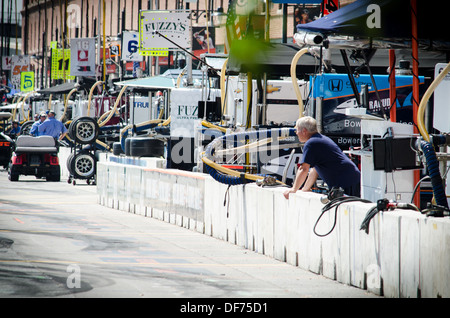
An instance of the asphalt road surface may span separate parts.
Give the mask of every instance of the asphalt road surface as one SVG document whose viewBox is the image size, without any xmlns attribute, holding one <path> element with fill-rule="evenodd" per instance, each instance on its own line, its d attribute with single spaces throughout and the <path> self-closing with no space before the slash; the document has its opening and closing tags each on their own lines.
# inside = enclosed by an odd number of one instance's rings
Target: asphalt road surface
<svg viewBox="0 0 450 318">
<path fill-rule="evenodd" d="M 328 298 L 376 298 L 376 296 L 359 289 L 336 282 L 315 274 L 214 238 L 161 221 L 108 208 L 97 204 L 96 186 L 80 182 L 75 186 L 65 182 L 50 182 L 30 176 L 21 176 L 19 182 L 9 182 L 6 171 L 0 171 L 0 298 L 136 298 L 211 299 Z M 206 309 L 192 306 L 192 302 L 187 306 L 173 309 L 183 311 Z"/>
</svg>

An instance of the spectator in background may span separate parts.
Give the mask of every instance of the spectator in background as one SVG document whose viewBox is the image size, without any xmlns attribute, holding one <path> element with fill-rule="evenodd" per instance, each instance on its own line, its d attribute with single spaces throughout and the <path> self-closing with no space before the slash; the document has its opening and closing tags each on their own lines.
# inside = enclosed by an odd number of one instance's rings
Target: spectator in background
<svg viewBox="0 0 450 318">
<path fill-rule="evenodd" d="M 68 131 L 66 127 L 65 127 L 63 123 L 55 118 L 56 113 L 52 110 L 48 112 L 48 117 L 43 123 L 38 126 L 38 129 L 39 135 L 47 135 L 52 136 L 56 140 L 60 141 L 64 138 Z"/>
<path fill-rule="evenodd" d="M 12 125 L 12 127 L 8 133 L 9 134 L 11 138 L 15 139 L 16 138 L 20 135 L 20 131 L 21 129 L 18 121 L 14 121 Z"/>
<path fill-rule="evenodd" d="M 36 114 L 36 116 L 38 116 L 36 121 L 35 122 L 32 126 L 30 131 L 30 135 L 35 136 L 35 137 L 40 136 L 39 130 L 38 129 L 41 124 L 47 119 L 47 114 L 44 112 L 43 111 L 40 115 Z"/>
</svg>

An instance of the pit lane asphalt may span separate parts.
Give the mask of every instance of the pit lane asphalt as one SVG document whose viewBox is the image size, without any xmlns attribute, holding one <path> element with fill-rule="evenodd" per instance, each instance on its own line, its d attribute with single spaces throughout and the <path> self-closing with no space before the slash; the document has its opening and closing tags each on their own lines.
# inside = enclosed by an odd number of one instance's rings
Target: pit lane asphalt
<svg viewBox="0 0 450 318">
<path fill-rule="evenodd" d="M 285 298 L 373 298 L 378 297 L 363 290 L 348 286 L 265 256 L 196 232 L 157 220 L 105 207 L 97 204 L 96 186 L 84 184 L 82 180 L 74 186 L 63 179 L 59 182 L 50 182 L 30 176 L 20 176 L 19 182 L 9 182 L 6 171 L 1 170 L 0 178 L 0 298 L 40 297 L 101 298 Z"/>
</svg>

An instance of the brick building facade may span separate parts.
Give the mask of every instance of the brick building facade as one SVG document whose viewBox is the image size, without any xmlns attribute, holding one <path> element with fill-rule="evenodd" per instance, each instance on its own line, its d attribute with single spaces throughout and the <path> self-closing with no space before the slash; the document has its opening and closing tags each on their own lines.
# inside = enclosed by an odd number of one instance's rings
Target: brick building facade
<svg viewBox="0 0 450 318">
<path fill-rule="evenodd" d="M 225 32 L 224 23 L 227 16 L 222 16 L 222 21 L 214 14 L 209 15 L 207 20 L 205 12 L 216 13 L 221 10 L 227 13 L 229 0 L 193 0 L 189 1 L 181 0 L 118 0 L 114 1 L 92 0 L 24 0 L 22 12 L 22 54 L 36 56 L 41 59 L 45 56 L 49 56 L 50 42 L 57 42 L 60 47 L 68 47 L 71 38 L 79 38 L 94 37 L 100 33 L 103 37 L 103 30 L 108 39 L 119 36 L 123 30 L 138 30 L 138 18 L 140 10 L 164 10 L 185 9 L 189 8 L 192 12 L 192 27 L 215 27 L 215 45 L 218 53 L 224 51 Z M 274 42 L 292 42 L 292 37 L 294 30 L 294 13 L 295 5 L 284 5 L 270 2 L 270 40 Z M 264 16 L 265 12 L 264 1 L 259 1 L 256 10 L 257 14 Z M 43 64 L 36 61 L 35 70 L 39 71 Z M 341 0 L 342 5 L 355 0 Z M 99 11 L 104 13 L 104 19 L 101 15 L 99 20 Z M 237 2 L 241 4 L 246 0 Z"/>
</svg>

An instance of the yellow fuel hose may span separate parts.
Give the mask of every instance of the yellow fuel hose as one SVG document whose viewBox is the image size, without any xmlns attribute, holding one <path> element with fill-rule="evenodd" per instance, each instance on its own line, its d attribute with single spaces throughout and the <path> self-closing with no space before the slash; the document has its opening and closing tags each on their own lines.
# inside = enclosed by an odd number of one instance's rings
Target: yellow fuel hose
<svg viewBox="0 0 450 318">
<path fill-rule="evenodd" d="M 420 103 L 417 115 L 417 124 L 420 132 L 423 138 L 428 142 L 430 141 L 430 138 L 424 123 L 424 117 L 425 109 L 427 105 L 428 101 L 433 93 L 437 87 L 445 77 L 450 71 L 450 62 L 443 70 L 435 79 L 430 86 L 429 86 Z"/>
<path fill-rule="evenodd" d="M 87 116 L 89 116 L 90 113 L 91 103 L 92 98 L 95 88 L 99 85 L 103 84 L 103 81 L 97 81 L 91 88 L 89 95 L 88 102 Z"/>
<path fill-rule="evenodd" d="M 25 96 L 21 96 L 18 100 L 16 104 L 16 106 L 13 110 L 12 115 L 12 121 L 14 121 L 16 114 L 17 110 L 17 106 L 20 102 L 21 104 L 21 102 L 24 97 Z"/>
<path fill-rule="evenodd" d="M 182 70 L 179 75 L 177 79 L 176 86 L 177 88 L 181 88 L 180 87 L 181 80 L 184 75 L 186 71 L 186 68 Z"/>
<path fill-rule="evenodd" d="M 121 99 L 122 96 L 125 91 L 128 87 L 126 84 L 125 86 L 123 86 L 114 104 L 114 105 L 113 109 L 109 111 L 109 114 L 107 118 L 102 122 L 100 123 L 99 121 L 99 127 L 101 127 L 103 126 L 111 119 L 115 112 L 119 103 L 120 103 Z"/>
<path fill-rule="evenodd" d="M 51 110 L 51 106 L 52 98 L 53 95 L 51 94 L 49 98 L 48 105 L 48 110 Z"/>
<path fill-rule="evenodd" d="M 62 121 L 66 114 L 68 105 L 68 102 L 73 93 L 75 93 L 78 89 L 79 88 L 75 88 L 71 90 L 67 96 L 66 100 L 65 101 L 64 107 L 64 111 L 61 117 L 60 116 L 60 121 Z"/>
<path fill-rule="evenodd" d="M 201 158 L 204 163 L 218 171 L 225 174 L 235 177 L 243 178 L 254 181 L 260 180 L 265 179 L 263 178 L 265 177 L 252 174 L 245 173 L 241 173 L 237 171 L 227 168 L 215 163 L 211 160 L 206 157 L 203 152 L 202 157 L 203 158 Z M 283 185 L 285 184 L 277 180 L 276 181 L 277 184 Z"/>
<path fill-rule="evenodd" d="M 29 97 L 31 94 L 35 93 L 34 91 L 29 93 L 28 93 L 23 100 L 21 104 L 21 109 L 24 119 L 29 120 L 29 111 L 27 116 L 25 116 L 24 107 L 25 102 Z"/>
<path fill-rule="evenodd" d="M 202 121 L 202 125 L 208 128 L 216 129 L 222 132 L 226 133 L 226 128 L 215 125 L 206 121 Z"/>
<path fill-rule="evenodd" d="M 169 125 L 171 121 L 171 117 L 168 118 L 160 124 L 158 125 L 161 126 L 165 126 Z"/>
<path fill-rule="evenodd" d="M 291 78 L 294 89 L 294 91 L 297 97 L 299 108 L 299 118 L 303 116 L 304 108 L 304 106 L 302 96 L 297 82 L 296 71 L 297 63 L 300 58 L 306 53 L 308 52 L 308 48 L 304 48 L 297 52 L 292 61 L 291 66 Z"/>
</svg>

